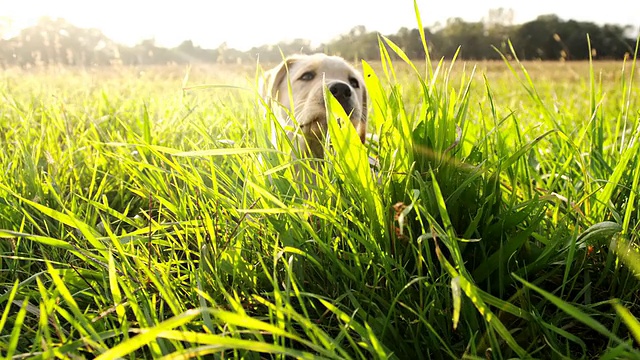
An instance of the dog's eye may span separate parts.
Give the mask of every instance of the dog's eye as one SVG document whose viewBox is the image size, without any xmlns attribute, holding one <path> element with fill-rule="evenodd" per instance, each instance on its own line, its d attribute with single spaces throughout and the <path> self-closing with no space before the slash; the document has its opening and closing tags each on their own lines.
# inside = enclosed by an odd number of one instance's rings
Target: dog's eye
<svg viewBox="0 0 640 360">
<path fill-rule="evenodd" d="M 349 79 L 350 85 L 355 89 L 359 88 L 360 86 L 358 80 L 352 77 L 350 78 Z"/>
<path fill-rule="evenodd" d="M 310 71 L 303 73 L 301 77 L 298 79 L 305 81 L 309 81 L 314 79 L 316 74 L 314 72 Z"/>
</svg>

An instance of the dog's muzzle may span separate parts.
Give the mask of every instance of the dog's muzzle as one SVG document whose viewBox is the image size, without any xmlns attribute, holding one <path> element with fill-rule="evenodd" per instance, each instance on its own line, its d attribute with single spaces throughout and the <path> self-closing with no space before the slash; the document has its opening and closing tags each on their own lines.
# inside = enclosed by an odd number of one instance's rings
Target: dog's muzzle
<svg viewBox="0 0 640 360">
<path fill-rule="evenodd" d="M 343 82 L 339 81 L 335 81 L 328 84 L 328 88 L 329 90 L 342 106 L 346 114 L 350 115 L 354 109 L 354 103 L 352 98 L 354 93 L 351 87 L 347 84 Z"/>
</svg>

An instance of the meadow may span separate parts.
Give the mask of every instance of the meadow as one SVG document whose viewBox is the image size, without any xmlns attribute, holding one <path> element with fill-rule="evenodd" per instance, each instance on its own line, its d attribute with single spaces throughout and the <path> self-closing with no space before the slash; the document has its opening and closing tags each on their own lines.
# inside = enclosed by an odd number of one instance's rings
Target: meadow
<svg viewBox="0 0 640 360">
<path fill-rule="evenodd" d="M 325 160 L 294 158 L 286 141 L 275 148 L 268 140 L 273 114 L 263 110 L 256 88 L 257 64 L 139 67 L 7 69 L 0 74 L 0 357 L 17 359 L 82 358 L 238 358 L 365 359 L 640 358 L 640 218 L 638 210 L 640 171 L 640 98 L 635 58 L 617 62 L 404 62 L 390 47 L 381 47 L 381 61 L 360 64 L 369 92 L 370 129 L 380 140 L 361 146 L 353 129 L 335 120 L 346 115 L 331 106 L 331 148 Z M 366 156 L 376 157 L 380 164 L 372 173 Z"/>
</svg>

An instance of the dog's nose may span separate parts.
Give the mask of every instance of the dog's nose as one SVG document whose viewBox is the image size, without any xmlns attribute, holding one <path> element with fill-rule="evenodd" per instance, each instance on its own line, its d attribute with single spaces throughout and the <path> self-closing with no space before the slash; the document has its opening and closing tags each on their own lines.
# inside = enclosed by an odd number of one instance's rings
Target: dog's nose
<svg viewBox="0 0 640 360">
<path fill-rule="evenodd" d="M 354 109 L 354 105 L 352 101 L 352 91 L 351 87 L 347 84 L 342 82 L 335 82 L 330 84 L 329 84 L 328 88 L 336 99 L 342 106 L 344 110 L 347 114 L 351 114 Z"/>
<path fill-rule="evenodd" d="M 352 93 L 351 88 L 345 83 L 339 82 L 337 82 L 330 85 L 329 89 L 336 99 L 341 102 L 343 100 L 350 98 Z"/>
</svg>

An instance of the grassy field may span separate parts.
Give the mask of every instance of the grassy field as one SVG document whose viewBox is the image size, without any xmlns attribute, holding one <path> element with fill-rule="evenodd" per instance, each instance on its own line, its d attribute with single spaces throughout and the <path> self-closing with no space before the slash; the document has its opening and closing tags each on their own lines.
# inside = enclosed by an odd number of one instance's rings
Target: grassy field
<svg viewBox="0 0 640 360">
<path fill-rule="evenodd" d="M 640 90 L 634 61 L 602 63 L 414 63 L 415 69 L 399 60 L 362 64 L 369 91 L 370 131 L 380 136 L 379 144 L 360 145 L 353 130 L 330 121 L 332 150 L 322 162 L 323 173 L 313 175 L 312 159 L 293 160 L 285 142 L 276 150 L 267 140 L 272 115 L 263 113 L 255 88 L 256 65 L 86 69 L 54 68 L 4 71 L 0 75 L 0 358 L 244 358 L 363 359 L 640 358 L 640 219 L 638 208 L 640 169 Z M 377 156 L 381 165 L 373 176 L 366 155 Z M 316 175 L 313 186 L 303 178 Z"/>
</svg>

